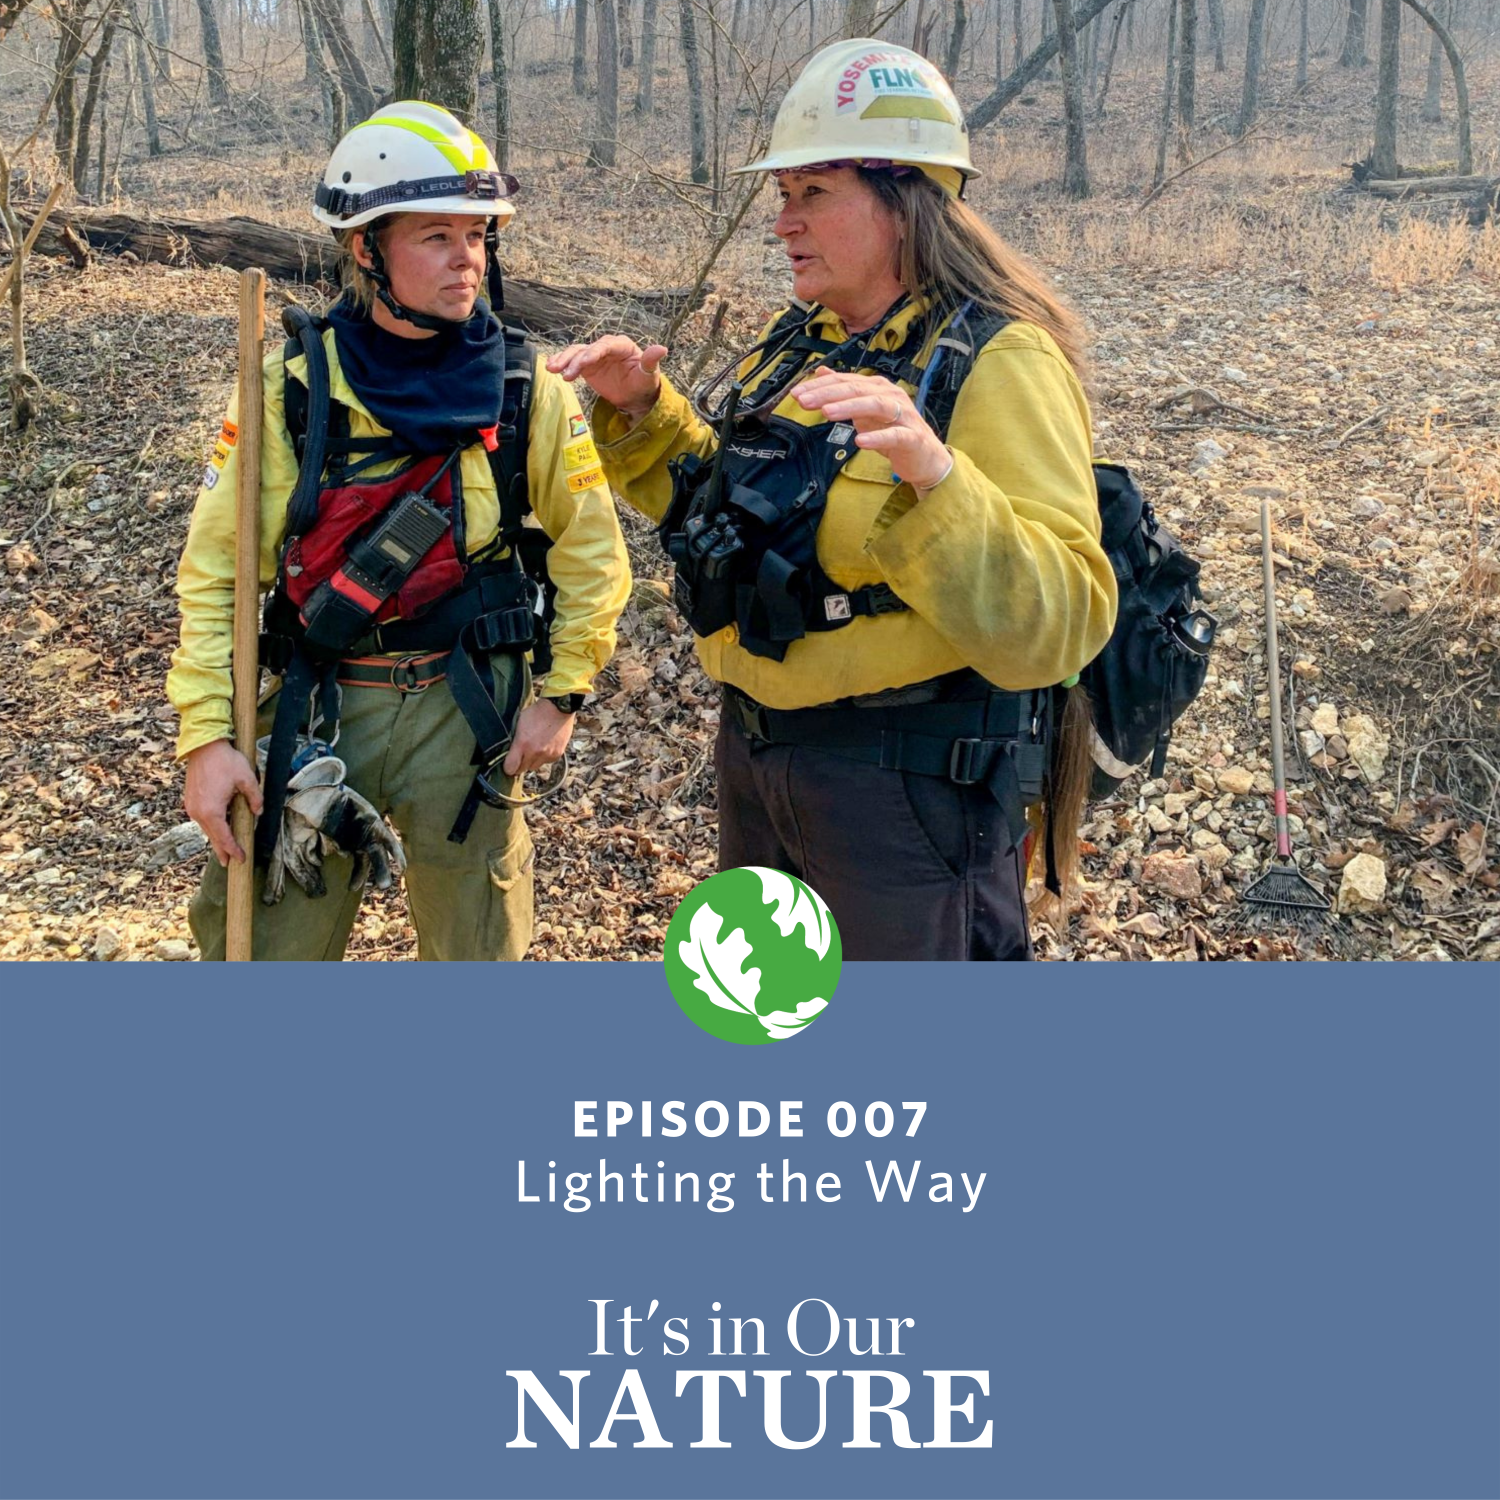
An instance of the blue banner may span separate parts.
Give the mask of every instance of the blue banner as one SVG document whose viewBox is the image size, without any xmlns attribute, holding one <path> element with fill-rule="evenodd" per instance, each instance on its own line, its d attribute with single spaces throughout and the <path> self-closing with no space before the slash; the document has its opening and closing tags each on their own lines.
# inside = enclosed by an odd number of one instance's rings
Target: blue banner
<svg viewBox="0 0 1500 1500">
<path fill-rule="evenodd" d="M 776 1045 L 736 1046 L 693 1026 L 653 965 L 75 970 L 10 969 L 0 1011 L 0 1494 L 17 1497 L 440 1496 L 1497 1496 L 1500 1481 L 1500 1017 L 1483 970 L 1445 967 L 1419 995 L 1396 968 L 852 966 L 818 1023 Z"/>
</svg>

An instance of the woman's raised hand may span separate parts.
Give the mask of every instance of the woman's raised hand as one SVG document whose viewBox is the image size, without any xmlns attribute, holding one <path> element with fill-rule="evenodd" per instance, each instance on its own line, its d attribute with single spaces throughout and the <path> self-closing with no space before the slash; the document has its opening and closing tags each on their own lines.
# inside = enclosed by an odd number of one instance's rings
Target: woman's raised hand
<svg viewBox="0 0 1500 1500">
<path fill-rule="evenodd" d="M 954 461 L 951 454 L 916 408 L 910 396 L 903 388 L 880 376 L 841 373 L 824 368 L 793 388 L 792 394 L 806 410 L 820 410 L 828 421 L 849 423 L 856 429 L 856 446 L 878 450 L 890 461 L 893 471 L 919 491 L 931 489 L 947 477 Z"/>
<path fill-rule="evenodd" d="M 649 412 L 659 396 L 661 384 L 658 366 L 668 352 L 665 346 L 652 344 L 643 349 L 625 335 L 611 335 L 587 344 L 570 345 L 547 359 L 546 366 L 549 371 L 571 381 L 581 378 L 600 396 L 629 418 L 637 419 Z"/>
</svg>

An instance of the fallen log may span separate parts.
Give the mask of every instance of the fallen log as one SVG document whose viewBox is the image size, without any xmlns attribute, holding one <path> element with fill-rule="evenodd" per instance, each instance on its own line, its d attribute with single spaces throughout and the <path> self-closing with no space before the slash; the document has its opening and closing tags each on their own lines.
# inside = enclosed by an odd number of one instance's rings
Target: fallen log
<svg viewBox="0 0 1500 1500">
<path fill-rule="evenodd" d="M 1366 179 L 1361 185 L 1365 191 L 1387 198 L 1399 198 L 1435 194 L 1481 192 L 1500 184 L 1500 179 L 1494 179 L 1481 175 L 1416 177 L 1393 179 Z"/>
<path fill-rule="evenodd" d="M 46 254 L 67 254 L 66 236 L 71 232 L 97 250 L 132 254 L 139 260 L 179 265 L 222 265 L 236 270 L 259 266 L 280 281 L 337 283 L 338 249 L 331 236 L 286 229 L 243 216 L 209 220 L 133 215 L 112 211 L 76 208 L 55 213 L 38 238 L 37 249 Z M 712 287 L 704 287 L 693 304 L 688 289 L 626 291 L 612 288 L 556 286 L 507 276 L 505 283 L 505 318 L 539 335 L 577 339 L 603 331 L 624 331 L 655 336 L 686 305 L 697 305 Z M 19 210 L 21 221 L 30 223 L 29 215 Z"/>
</svg>

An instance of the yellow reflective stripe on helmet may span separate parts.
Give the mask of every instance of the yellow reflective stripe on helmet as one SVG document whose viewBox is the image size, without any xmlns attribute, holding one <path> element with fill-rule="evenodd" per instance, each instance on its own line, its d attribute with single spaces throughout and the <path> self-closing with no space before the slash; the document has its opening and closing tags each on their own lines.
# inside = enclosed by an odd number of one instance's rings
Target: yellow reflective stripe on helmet
<svg viewBox="0 0 1500 1500">
<path fill-rule="evenodd" d="M 361 123 L 356 129 L 377 126 L 399 127 L 408 130 L 436 147 L 455 170 L 464 174 L 479 165 L 473 158 L 472 150 L 468 156 L 456 145 L 452 139 L 437 128 L 417 120 L 389 115 L 382 115 Z M 466 131 L 470 144 L 484 150 L 483 142 L 471 131 Z"/>
</svg>

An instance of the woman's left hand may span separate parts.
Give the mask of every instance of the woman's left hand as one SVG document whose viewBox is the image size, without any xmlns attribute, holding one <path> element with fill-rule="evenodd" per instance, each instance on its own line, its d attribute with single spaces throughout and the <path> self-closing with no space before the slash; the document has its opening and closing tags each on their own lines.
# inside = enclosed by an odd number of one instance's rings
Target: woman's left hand
<svg viewBox="0 0 1500 1500">
<path fill-rule="evenodd" d="M 940 484 L 952 468 L 954 458 L 916 408 L 908 392 L 881 376 L 842 373 L 822 369 L 793 389 L 792 394 L 806 410 L 819 409 L 828 421 L 848 423 L 855 428 L 857 446 L 876 450 L 889 459 L 895 474 L 921 492 Z"/>
</svg>

